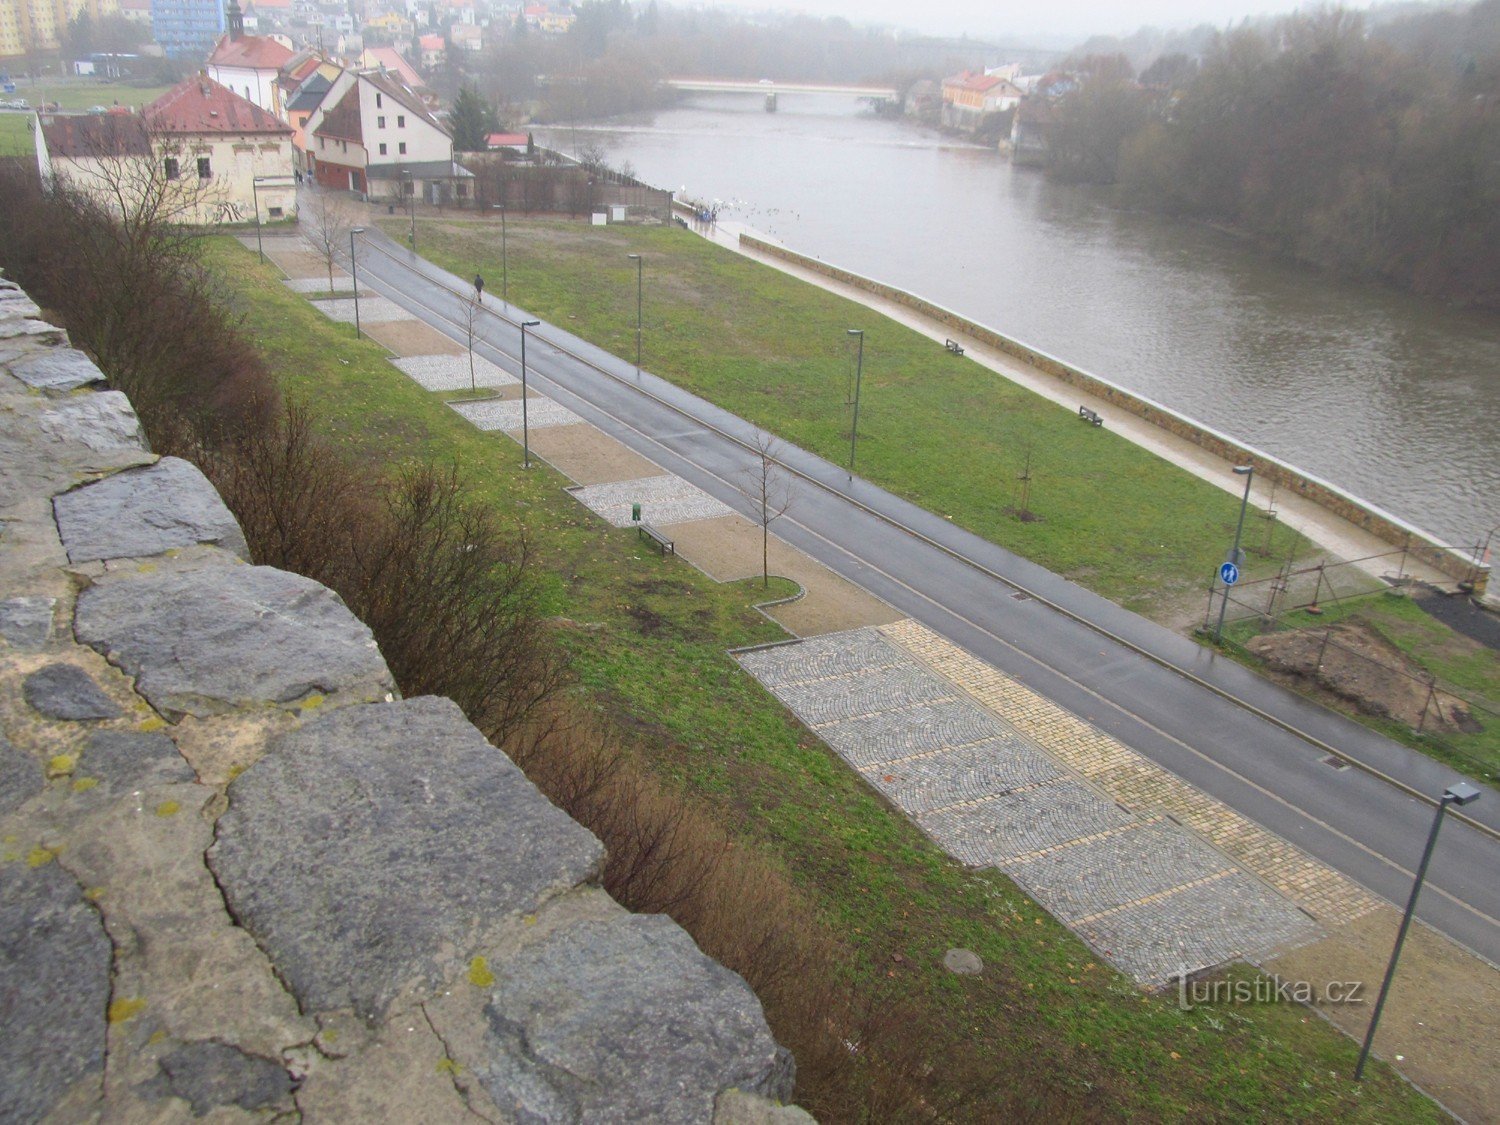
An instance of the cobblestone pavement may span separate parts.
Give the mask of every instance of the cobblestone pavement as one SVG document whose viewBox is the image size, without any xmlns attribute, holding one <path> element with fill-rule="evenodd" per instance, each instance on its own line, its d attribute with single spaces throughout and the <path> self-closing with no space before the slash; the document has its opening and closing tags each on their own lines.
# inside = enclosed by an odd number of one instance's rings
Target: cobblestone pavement
<svg viewBox="0 0 1500 1125">
<path fill-rule="evenodd" d="M 416 319 L 410 312 L 390 299 L 383 297 L 360 297 L 359 302 L 359 315 L 361 323 L 380 323 Z M 337 322 L 353 324 L 355 318 L 354 311 L 355 301 L 351 298 L 312 300 L 312 306 Z"/>
<path fill-rule="evenodd" d="M 448 391 L 470 388 L 471 376 L 469 357 L 465 355 L 425 355 L 390 359 L 391 363 L 428 391 Z M 476 355 L 473 359 L 472 385 L 491 387 L 518 384 L 519 380 L 493 363 Z"/>
<path fill-rule="evenodd" d="M 330 293 L 330 287 L 326 274 L 321 277 L 289 278 L 283 280 L 283 284 L 293 291 L 302 294 L 315 296 Z M 351 293 L 352 279 L 346 271 L 335 269 L 333 276 L 333 293 Z M 365 290 L 361 289 L 362 301 Z"/>
<path fill-rule="evenodd" d="M 661 526 L 722 516 L 732 512 L 729 507 L 686 481 L 673 475 L 664 475 L 598 484 L 570 490 L 575 498 L 615 527 L 626 527 L 632 524 L 632 504 L 641 503 L 643 521 Z"/>
<path fill-rule="evenodd" d="M 522 429 L 523 421 L 521 400 L 516 400 L 463 403 L 449 403 L 452 408 L 481 430 L 517 431 Z M 528 396 L 525 422 L 528 430 L 579 423 L 583 420 L 571 411 L 550 399 L 538 396 Z"/>
<path fill-rule="evenodd" d="M 960 687 L 1017 731 L 1038 743 L 1053 757 L 1129 808 L 1165 813 L 1204 838 L 1237 863 L 1290 898 L 1325 925 L 1347 923 L 1374 911 L 1381 903 L 1349 879 L 1188 784 L 1072 714 L 1006 676 L 910 618 L 882 628 L 882 634 L 921 660 L 927 667 Z"/>
<path fill-rule="evenodd" d="M 1265 832 L 1257 842 L 1279 857 L 1303 861 L 1293 879 L 1268 887 L 1259 873 L 1173 818 L 1172 810 L 1124 799 L 1081 767 L 1070 745 L 1088 734 L 1095 746 L 1112 741 L 1038 697 L 1010 710 L 1030 722 L 1027 730 L 988 705 L 1002 683 L 1025 690 L 914 622 L 903 621 L 740 654 L 739 661 L 858 771 L 952 856 L 970 866 L 1000 868 L 1112 964 L 1144 984 L 1161 985 L 1173 976 L 1242 958 L 1259 959 L 1320 936 L 1295 892 L 1319 867 Z M 1133 752 L 1114 743 L 1109 759 L 1112 770 L 1132 765 Z M 1191 792 L 1185 784 L 1166 774 L 1158 783 Z M 1190 799 L 1179 795 L 1171 807 L 1198 809 Z"/>
</svg>

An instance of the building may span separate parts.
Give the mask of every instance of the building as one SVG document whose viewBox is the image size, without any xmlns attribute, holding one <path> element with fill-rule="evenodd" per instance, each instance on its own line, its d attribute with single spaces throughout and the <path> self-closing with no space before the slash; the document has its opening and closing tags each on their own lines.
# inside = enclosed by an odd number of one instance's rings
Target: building
<svg viewBox="0 0 1500 1125">
<path fill-rule="evenodd" d="M 432 114 L 417 95 L 386 72 L 348 70 L 339 75 L 307 121 L 307 164 L 318 184 L 330 189 L 347 190 L 378 199 L 404 199 L 407 194 L 419 191 L 430 203 L 469 199 L 472 174 L 454 162 L 451 134 Z"/>
<path fill-rule="evenodd" d="M 426 88 L 423 79 L 417 71 L 398 50 L 392 47 L 366 47 L 358 59 L 358 68 L 362 70 L 372 69 L 383 70 L 393 75 L 402 83 L 419 94 L 424 93 Z"/>
<path fill-rule="evenodd" d="M 220 0 L 152 0 L 152 35 L 169 58 L 200 60 L 206 57 L 226 28 L 226 16 Z"/>
<path fill-rule="evenodd" d="M 62 34 L 71 20 L 86 11 L 93 19 L 119 12 L 119 0 L 0 0 L 0 58 L 14 58 L 36 53 L 58 50 Z"/>
<path fill-rule="evenodd" d="M 228 10 L 228 31 L 215 45 L 206 67 L 209 77 L 248 99 L 270 114 L 284 118 L 279 80 L 283 68 L 293 57 L 294 53 L 288 46 L 273 38 L 245 34 L 242 13 L 236 0 L 230 0 Z"/>
<path fill-rule="evenodd" d="M 39 115 L 36 142 L 39 172 L 45 180 L 63 181 L 110 207 L 125 210 L 151 199 L 164 201 L 159 211 L 168 221 L 203 224 L 248 222 L 254 219 L 258 203 L 263 221 L 293 216 L 296 207 L 291 128 L 253 103 L 202 74 L 177 85 L 138 114 Z"/>
<path fill-rule="evenodd" d="M 523 9 L 522 16 L 528 27 L 549 34 L 566 34 L 576 21 L 576 15 L 568 6 L 560 6 L 556 8 L 546 4 L 528 4 Z"/>
<path fill-rule="evenodd" d="M 997 73 L 975 73 L 964 71 L 957 75 L 944 79 L 942 85 L 942 123 L 948 127 L 973 130 L 987 117 L 1012 109 L 1020 103 L 1024 94 L 1012 79 Z"/>
<path fill-rule="evenodd" d="M 450 42 L 454 48 L 472 52 L 480 52 L 483 47 L 483 32 L 478 26 L 463 24 L 454 24 L 449 31 Z"/>
<path fill-rule="evenodd" d="M 441 35 L 433 34 L 420 36 L 418 43 L 420 54 L 419 61 L 422 69 L 431 70 L 442 64 L 446 56 L 446 43 Z"/>
</svg>

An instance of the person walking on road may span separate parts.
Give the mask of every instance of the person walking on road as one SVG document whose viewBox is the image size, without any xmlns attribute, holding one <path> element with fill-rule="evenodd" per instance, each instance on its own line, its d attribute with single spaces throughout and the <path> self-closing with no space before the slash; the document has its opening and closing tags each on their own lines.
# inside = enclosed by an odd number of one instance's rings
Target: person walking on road
<svg viewBox="0 0 1500 1125">
<path fill-rule="evenodd" d="M 476 299 L 482 302 L 484 286 L 484 278 L 477 273 L 474 279 L 474 286 L 476 293 Z"/>
</svg>

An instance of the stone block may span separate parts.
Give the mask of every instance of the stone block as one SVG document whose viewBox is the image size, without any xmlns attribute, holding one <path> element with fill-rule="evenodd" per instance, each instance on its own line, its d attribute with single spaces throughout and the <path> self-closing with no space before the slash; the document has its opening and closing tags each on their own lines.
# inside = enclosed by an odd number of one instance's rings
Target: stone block
<svg viewBox="0 0 1500 1125">
<path fill-rule="evenodd" d="M 295 1111 L 291 1101 L 292 1081 L 286 1070 L 276 1062 L 248 1054 L 230 1045 L 211 1041 L 199 1041 L 183 1044 L 160 1057 L 157 1078 L 141 1085 L 140 1094 L 153 1099 L 173 1097 L 189 1102 L 194 1117 L 202 1117 L 218 1107 L 235 1106 L 246 1111 L 275 1110 L 290 1113 Z"/>
<path fill-rule="evenodd" d="M 0 1123 L 39 1121 L 79 1083 L 96 1078 L 102 1083 L 106 1038 L 106 1011 L 110 998 L 111 946 L 96 911 L 85 901 L 78 884 L 55 863 L 0 863 L 0 1029 Z"/>
<path fill-rule="evenodd" d="M 75 769 L 75 778 L 92 780 L 95 784 L 88 792 L 97 796 L 116 795 L 156 786 L 196 781 L 195 774 L 169 737 L 160 732 L 145 733 L 132 731 L 98 730 L 91 736 Z"/>
<path fill-rule="evenodd" d="M 105 377 L 95 364 L 82 352 L 70 349 L 36 353 L 10 365 L 11 373 L 32 388 L 53 397 L 61 397 L 83 387 L 105 384 Z"/>
<path fill-rule="evenodd" d="M 43 413 L 38 420 L 40 430 L 57 441 L 80 444 L 97 453 L 122 448 L 145 450 L 149 448 L 141 423 L 127 397 L 119 391 L 106 391 L 71 399 Z"/>
<path fill-rule="evenodd" d="M 79 595 L 74 634 L 137 679 L 136 690 L 163 714 L 201 716 L 268 705 L 291 705 L 315 695 L 336 697 L 340 703 L 383 699 L 395 686 L 367 626 L 357 620 L 332 591 L 309 579 L 267 567 L 225 566 L 141 575 L 122 572 L 103 577 Z"/>
<path fill-rule="evenodd" d="M 702 954 L 687 933 L 665 916 L 621 915 L 614 920 L 581 922 L 527 948 L 501 966 L 486 1011 L 488 1056 L 474 1066 L 495 1105 L 516 1120 L 700 1122 L 712 1119 L 716 1095 L 731 1087 L 778 1100 L 790 1099 L 793 1082 L 791 1058 L 772 1040 L 758 1000 L 740 977 Z"/>
<path fill-rule="evenodd" d="M 24 650 L 36 650 L 44 647 L 51 634 L 53 615 L 56 599 L 51 597 L 17 597 L 0 601 L 0 637 L 13 647 Z"/>
<path fill-rule="evenodd" d="M 0 734 L 0 816 L 6 815 L 18 808 L 27 800 L 41 792 L 45 785 L 43 772 L 39 763 L 30 756 L 15 748 Z"/>
<path fill-rule="evenodd" d="M 488 744 L 449 699 L 425 698 L 389 704 L 346 708 L 278 738 L 261 760 L 229 785 L 229 809 L 220 819 L 209 861 L 237 920 L 254 935 L 307 1013 L 352 1008 L 365 1018 L 379 1018 L 398 998 L 422 998 L 455 977 L 506 922 L 538 910 L 548 899 L 598 877 L 604 850 L 595 838 L 545 799 L 506 756 Z"/>
<path fill-rule="evenodd" d="M 170 549 L 202 543 L 218 545 L 248 561 L 249 554 L 241 528 L 209 481 L 196 466 L 179 458 L 165 457 L 153 465 L 124 471 L 57 496 L 53 501 L 59 532 L 70 561 L 74 564 L 103 559 L 155 555 Z"/>
<path fill-rule="evenodd" d="M 122 713 L 120 707 L 112 701 L 83 669 L 71 664 L 50 664 L 27 676 L 23 683 L 23 695 L 28 705 L 47 718 L 66 720 L 94 720 L 116 718 Z"/>
</svg>

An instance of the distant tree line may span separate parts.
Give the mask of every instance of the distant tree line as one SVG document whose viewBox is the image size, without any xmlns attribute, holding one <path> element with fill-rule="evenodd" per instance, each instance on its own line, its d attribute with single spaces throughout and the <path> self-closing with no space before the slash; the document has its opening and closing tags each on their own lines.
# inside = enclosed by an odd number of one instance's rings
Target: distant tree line
<svg viewBox="0 0 1500 1125">
<path fill-rule="evenodd" d="M 1071 81 L 1050 109 L 1047 123 L 1049 173 L 1059 179 L 1113 185 L 1125 202 L 1233 225 L 1285 254 L 1355 274 L 1385 278 L 1419 291 L 1470 304 L 1500 309 L 1500 0 L 1487 0 L 1470 8 L 1415 15 L 1370 30 L 1362 17 L 1336 8 L 1214 35 L 1200 57 L 1164 55 L 1137 76 L 1124 54 L 1086 56 L 1069 66 Z"/>
</svg>

